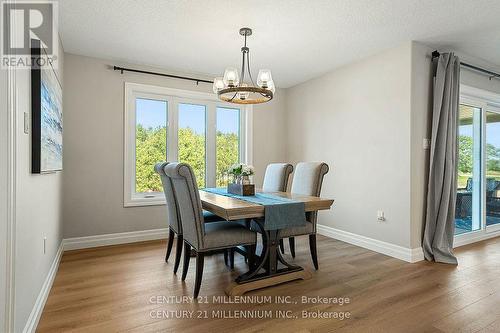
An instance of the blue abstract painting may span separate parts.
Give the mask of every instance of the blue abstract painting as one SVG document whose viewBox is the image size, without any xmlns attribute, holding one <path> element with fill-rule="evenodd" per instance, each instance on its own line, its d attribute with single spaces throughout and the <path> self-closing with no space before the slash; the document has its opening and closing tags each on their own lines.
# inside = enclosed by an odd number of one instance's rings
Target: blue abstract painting
<svg viewBox="0 0 500 333">
<path fill-rule="evenodd" d="M 62 107 L 62 89 L 54 70 L 50 67 L 41 70 L 41 98 L 40 96 L 41 107 L 40 128 L 41 126 L 40 151 L 40 166 L 41 172 L 46 172 L 62 170 L 63 144 L 63 130 Z"/>
</svg>

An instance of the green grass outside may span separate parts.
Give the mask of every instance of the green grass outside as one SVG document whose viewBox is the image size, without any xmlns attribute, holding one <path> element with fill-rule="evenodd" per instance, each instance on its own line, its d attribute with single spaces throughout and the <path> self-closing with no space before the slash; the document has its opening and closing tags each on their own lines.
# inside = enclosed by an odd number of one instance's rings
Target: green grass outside
<svg viewBox="0 0 500 333">
<path fill-rule="evenodd" d="M 459 171 L 457 182 L 458 184 L 457 188 L 465 188 L 467 184 L 467 179 L 472 177 L 472 174 L 468 174 L 460 173 Z M 486 178 L 494 178 L 498 180 L 500 180 L 500 172 L 498 171 L 488 171 L 487 174 Z"/>
</svg>

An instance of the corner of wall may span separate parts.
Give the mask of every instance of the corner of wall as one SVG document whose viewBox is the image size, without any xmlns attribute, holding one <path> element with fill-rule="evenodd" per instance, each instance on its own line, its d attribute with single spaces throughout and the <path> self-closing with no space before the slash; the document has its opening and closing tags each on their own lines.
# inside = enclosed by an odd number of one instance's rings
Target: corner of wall
<svg viewBox="0 0 500 333">
<path fill-rule="evenodd" d="M 411 178 L 410 189 L 411 204 L 410 215 L 411 226 L 410 231 L 411 247 L 416 248 L 421 246 L 421 242 L 425 220 L 425 206 L 427 187 L 429 149 L 424 149 L 424 139 L 430 139 L 430 126 L 432 106 L 432 72 L 431 53 L 433 49 L 423 44 L 412 41 L 411 46 L 411 88 L 410 145 L 411 158 L 410 169 L 410 176 Z"/>
</svg>

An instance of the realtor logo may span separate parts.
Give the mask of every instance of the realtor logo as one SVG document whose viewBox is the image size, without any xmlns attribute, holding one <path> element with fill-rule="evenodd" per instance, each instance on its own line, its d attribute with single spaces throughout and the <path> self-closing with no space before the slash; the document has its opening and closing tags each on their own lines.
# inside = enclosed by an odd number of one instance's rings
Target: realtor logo
<svg viewBox="0 0 500 333">
<path fill-rule="evenodd" d="M 57 15 L 57 2 L 53 1 L 22 1 L 2 0 L 1 5 L 2 13 L 1 17 L 2 33 L 2 43 L 1 64 L 2 68 L 9 67 L 29 67 L 31 63 L 31 39 L 40 40 L 40 44 L 44 51 L 45 60 L 51 63 L 54 68 L 58 50 L 57 29 L 56 21 Z"/>
</svg>

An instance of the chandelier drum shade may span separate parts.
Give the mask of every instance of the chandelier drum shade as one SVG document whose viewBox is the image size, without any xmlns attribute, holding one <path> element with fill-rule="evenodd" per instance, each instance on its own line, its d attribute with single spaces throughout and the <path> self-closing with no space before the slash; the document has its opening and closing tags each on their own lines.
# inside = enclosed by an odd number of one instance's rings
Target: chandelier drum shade
<svg viewBox="0 0 500 333">
<path fill-rule="evenodd" d="M 250 51 L 247 45 L 247 37 L 253 34 L 251 28 L 241 28 L 239 32 L 244 38 L 244 45 L 241 49 L 242 55 L 242 64 L 240 74 L 236 68 L 226 68 L 223 77 L 215 77 L 213 85 L 213 90 L 222 101 L 239 104 L 256 104 L 268 102 L 273 98 L 275 92 L 275 88 L 270 69 L 261 69 L 258 74 L 255 85 L 250 69 Z M 245 82 L 246 77 L 249 81 Z"/>
</svg>

